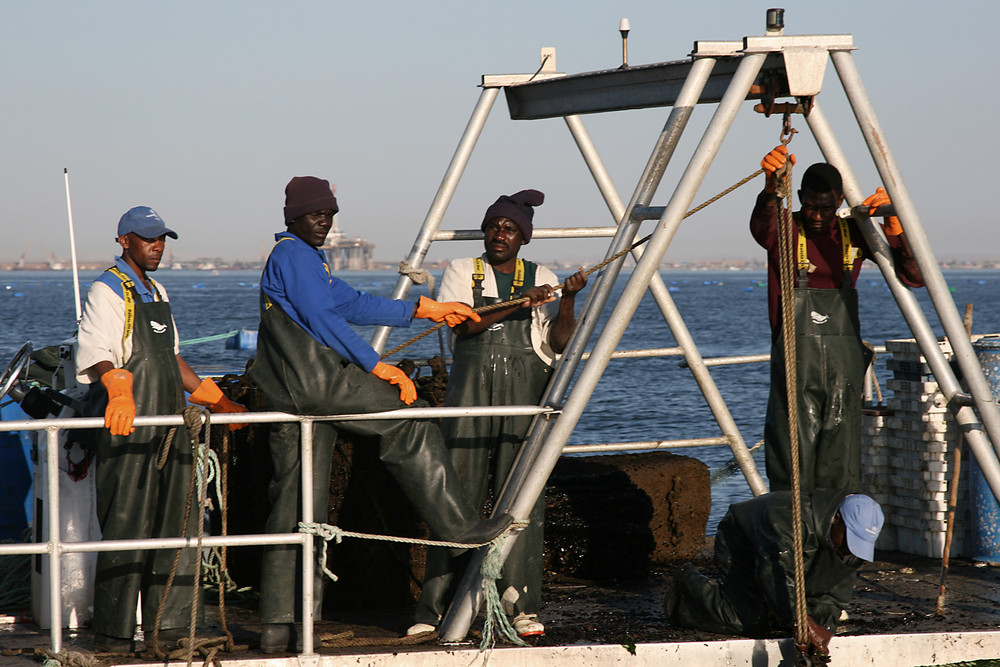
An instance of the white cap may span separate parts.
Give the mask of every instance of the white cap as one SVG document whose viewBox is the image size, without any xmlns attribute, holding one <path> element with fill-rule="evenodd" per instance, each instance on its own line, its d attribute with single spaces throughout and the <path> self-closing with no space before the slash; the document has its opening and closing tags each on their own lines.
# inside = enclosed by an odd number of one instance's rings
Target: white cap
<svg viewBox="0 0 1000 667">
<path fill-rule="evenodd" d="M 626 32 L 630 30 L 629 19 L 627 18 L 621 18 L 619 26 L 619 31 Z"/>
</svg>

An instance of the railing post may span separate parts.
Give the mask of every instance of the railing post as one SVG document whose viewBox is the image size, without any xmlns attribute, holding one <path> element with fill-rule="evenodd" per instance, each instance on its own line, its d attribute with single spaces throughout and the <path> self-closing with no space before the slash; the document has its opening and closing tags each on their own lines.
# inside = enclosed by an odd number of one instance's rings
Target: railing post
<svg viewBox="0 0 1000 667">
<path fill-rule="evenodd" d="M 58 456 L 59 448 L 59 427 L 49 426 L 46 430 L 46 455 L 48 492 L 47 519 L 49 523 L 48 539 L 49 559 L 49 579 L 50 631 L 53 652 L 58 653 L 62 650 L 62 620 L 61 575 L 62 557 L 60 523 L 59 464 Z"/>
<path fill-rule="evenodd" d="M 314 590 L 315 560 L 314 537 L 309 533 L 302 533 L 302 623 L 303 655 L 314 655 Z M 313 420 L 304 418 L 300 422 L 301 466 L 302 521 L 311 523 L 314 519 L 313 482 Z"/>
</svg>

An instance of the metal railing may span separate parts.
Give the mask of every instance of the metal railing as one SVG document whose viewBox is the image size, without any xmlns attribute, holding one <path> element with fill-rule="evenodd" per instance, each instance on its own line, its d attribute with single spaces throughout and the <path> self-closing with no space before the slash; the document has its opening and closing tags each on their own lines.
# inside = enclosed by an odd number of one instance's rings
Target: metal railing
<svg viewBox="0 0 1000 667">
<path fill-rule="evenodd" d="M 63 607 L 61 598 L 62 558 L 63 554 L 135 550 L 169 549 L 230 546 L 301 545 L 304 555 L 315 543 L 311 533 L 281 533 L 193 537 L 157 538 L 127 540 L 63 541 L 60 496 L 59 439 L 60 431 L 104 428 L 104 419 L 97 417 L 67 417 L 49 419 L 0 421 L 0 432 L 45 432 L 46 485 L 44 494 L 45 520 L 48 527 L 48 539 L 40 542 L 0 544 L 0 555 L 49 555 L 48 568 L 51 649 L 56 653 L 62 651 Z M 300 424 L 302 487 L 302 517 L 313 516 L 312 471 L 312 424 L 317 421 L 352 421 L 445 418 L 468 416 L 499 416 L 553 414 L 556 410 L 535 406 L 411 408 L 375 413 L 326 416 L 297 416 L 279 412 L 267 412 L 211 415 L 211 424 L 225 425 L 233 423 L 260 424 L 295 422 Z M 304 557 L 302 561 L 303 573 L 303 654 L 312 654 L 314 638 L 312 608 L 315 558 Z M 183 415 L 135 417 L 135 427 L 152 426 L 185 427 Z"/>
</svg>

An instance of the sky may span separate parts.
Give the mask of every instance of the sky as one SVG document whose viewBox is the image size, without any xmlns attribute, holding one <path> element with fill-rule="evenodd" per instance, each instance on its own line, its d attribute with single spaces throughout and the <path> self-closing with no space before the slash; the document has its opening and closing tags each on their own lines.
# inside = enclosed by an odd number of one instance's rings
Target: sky
<svg viewBox="0 0 1000 667">
<path fill-rule="evenodd" d="M 275 232 L 282 231 L 283 188 L 292 175 L 315 175 L 336 185 L 342 232 L 374 241 L 376 260 L 394 262 L 406 257 L 480 94 L 480 75 L 534 72 L 541 47 L 556 47 L 558 72 L 575 73 L 617 67 L 621 62 L 620 18 L 630 19 L 629 63 L 642 64 L 685 59 L 696 40 L 736 40 L 763 32 L 768 4 L 731 0 L 677 3 L 644 1 L 369 2 L 79 1 L 8 2 L 0 28 L 0 83 L 4 102 L 0 149 L 0 261 L 14 261 L 27 249 L 29 261 L 70 257 L 64 173 L 68 168 L 78 257 L 83 261 L 113 258 L 116 220 L 131 206 L 151 205 L 181 237 L 168 245 L 176 261 L 207 257 L 256 260 L 269 250 Z M 847 0 L 826 2 L 785 1 L 785 34 L 853 34 L 858 68 L 938 260 L 997 258 L 996 215 L 987 194 L 998 181 L 994 31 L 1000 20 L 1000 3 Z M 546 202 L 536 211 L 535 226 L 606 226 L 613 221 L 562 119 L 512 122 L 501 94 L 441 226 L 445 229 L 475 229 L 495 197 L 531 187 L 546 192 Z M 746 227 L 760 180 L 685 221 L 664 258 L 669 261 L 762 258 Z M 669 108 L 582 117 L 624 201 L 629 199 Z M 780 118 L 756 115 L 747 101 L 695 200 L 699 202 L 753 171 L 779 138 Z M 874 191 L 878 178 L 831 64 L 819 99 L 864 189 Z M 665 206 L 715 107 L 704 104 L 697 109 L 653 202 Z M 536 259 L 590 262 L 602 258 L 608 241 L 537 240 L 521 255 Z M 790 149 L 806 164 L 821 158 L 803 118 Z M 435 243 L 430 260 L 476 254 L 479 242 Z"/>
</svg>

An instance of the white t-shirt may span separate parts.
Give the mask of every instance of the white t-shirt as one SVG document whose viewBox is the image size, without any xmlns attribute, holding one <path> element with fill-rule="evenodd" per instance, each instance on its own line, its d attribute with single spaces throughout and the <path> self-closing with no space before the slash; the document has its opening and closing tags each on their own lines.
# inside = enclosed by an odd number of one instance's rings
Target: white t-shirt
<svg viewBox="0 0 1000 667">
<path fill-rule="evenodd" d="M 460 302 L 473 307 L 472 277 L 474 270 L 474 258 L 462 258 L 451 261 L 445 269 L 437 298 L 441 302 Z M 539 358 L 550 366 L 555 364 L 557 356 L 549 344 L 549 333 L 558 316 L 559 308 L 559 300 L 533 308 L 530 328 L 532 345 Z M 497 285 L 494 273 L 484 254 L 482 258 L 484 265 L 483 297 L 499 298 Z M 560 281 L 552 271 L 538 264 L 535 279 L 535 285 L 558 285 Z M 456 335 L 452 329 L 450 344 L 453 350 Z"/>
<path fill-rule="evenodd" d="M 95 281 L 89 289 L 79 329 L 76 346 L 77 380 L 82 384 L 91 384 L 91 378 L 84 371 L 100 361 L 109 361 L 117 368 L 121 368 L 132 355 L 132 339 L 131 334 L 123 343 L 122 339 L 125 326 L 125 301 L 108 285 L 100 281 Z M 161 301 L 169 301 L 165 290 L 158 282 L 154 285 Z M 171 317 L 174 333 L 174 353 L 179 354 L 179 343 L 176 326 Z"/>
</svg>

